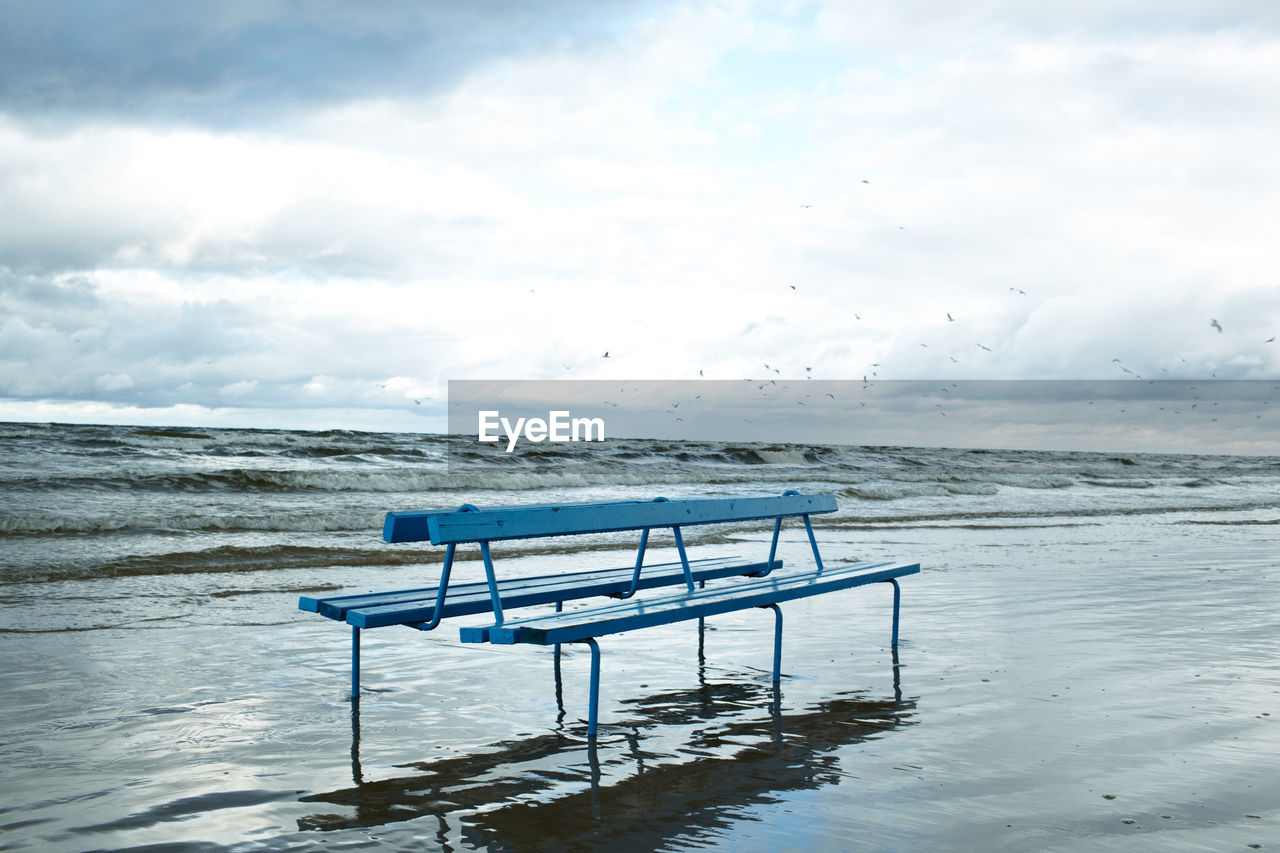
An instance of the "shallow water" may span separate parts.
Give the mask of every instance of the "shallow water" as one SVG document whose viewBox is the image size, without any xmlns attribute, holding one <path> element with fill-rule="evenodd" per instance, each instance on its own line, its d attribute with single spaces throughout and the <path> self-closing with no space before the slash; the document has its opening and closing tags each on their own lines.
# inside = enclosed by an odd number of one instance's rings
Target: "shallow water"
<svg viewBox="0 0 1280 853">
<path fill-rule="evenodd" d="M 593 751 L 585 740 L 587 652 L 567 646 L 558 670 L 548 648 L 462 646 L 449 626 L 430 634 L 397 628 L 365 632 L 363 693 L 354 707 L 348 696 L 349 636 L 342 625 L 297 610 L 297 597 L 318 591 L 413 585 L 439 569 L 405 559 L 374 565 L 344 557 L 389 547 L 343 542 L 329 556 L 253 567 L 251 559 L 200 561 L 173 556 L 232 546 L 221 534 L 153 533 L 180 571 L 77 572 L 70 563 L 49 578 L 29 579 L 30 567 L 1 585 L 0 849 L 11 850 L 687 850 L 1232 850 L 1280 844 L 1280 570 L 1274 543 L 1280 497 L 1246 482 L 1256 471 L 1179 502 L 1161 487 L 1151 503 L 1119 488 L 1091 500 L 1080 485 L 1027 492 L 1003 485 L 988 495 L 911 495 L 867 505 L 845 496 L 840 517 L 817 524 L 825 560 L 892 558 L 920 561 L 923 572 L 903 580 L 902 643 L 889 649 L 889 588 L 864 588 L 785 605 L 784 676 L 777 695 L 770 684 L 772 615 L 756 611 L 603 639 L 601 738 Z M 540 550 L 500 554 L 503 569 L 532 572 L 630 562 L 624 547 L 569 556 Z M 701 543 L 699 556 L 764 551 L 765 533 L 755 530 Z M 787 527 L 781 553 L 790 566 L 808 560 L 802 528 Z M 77 552 L 92 555 L 103 533 L 79 537 Z"/>
</svg>

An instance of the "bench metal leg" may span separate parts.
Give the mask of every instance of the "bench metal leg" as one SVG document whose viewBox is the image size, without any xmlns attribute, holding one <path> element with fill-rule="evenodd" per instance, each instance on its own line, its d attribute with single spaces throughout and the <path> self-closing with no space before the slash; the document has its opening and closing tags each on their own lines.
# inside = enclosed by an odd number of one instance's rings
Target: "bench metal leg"
<svg viewBox="0 0 1280 853">
<path fill-rule="evenodd" d="M 596 735 L 598 718 L 599 679 L 600 663 L 600 651 L 598 645 L 594 639 L 588 638 L 580 641 L 589 645 L 591 652 L 591 661 L 588 720 L 588 740 L 594 740 Z"/>
<path fill-rule="evenodd" d="M 360 627 L 352 626 L 352 660 L 351 683 L 351 697 L 352 701 L 358 701 L 360 693 L 360 651 L 361 631 Z"/>
<path fill-rule="evenodd" d="M 776 604 L 764 605 L 764 609 L 772 609 L 775 613 L 775 628 L 773 674 L 773 681 L 776 686 L 780 681 L 780 673 L 781 663 L 783 618 L 781 608 Z"/>
<path fill-rule="evenodd" d="M 892 639 L 891 644 L 895 650 L 898 644 L 899 632 L 900 587 L 896 580 L 891 578 L 888 582 L 892 584 L 894 591 L 892 634 Z"/>
</svg>

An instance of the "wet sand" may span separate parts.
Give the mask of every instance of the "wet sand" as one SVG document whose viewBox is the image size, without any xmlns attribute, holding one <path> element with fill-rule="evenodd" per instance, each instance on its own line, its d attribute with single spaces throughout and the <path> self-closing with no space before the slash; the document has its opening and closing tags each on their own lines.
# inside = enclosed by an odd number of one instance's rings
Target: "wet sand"
<svg viewBox="0 0 1280 853">
<path fill-rule="evenodd" d="M 271 579 L 192 574 L 171 585 L 153 582 L 127 597 L 82 583 L 7 588 L 2 661 L 0 850 L 684 850 L 1243 850 L 1280 847 L 1280 576 L 1271 524 L 1200 524 L 1119 516 L 1092 523 L 917 527 L 903 533 L 821 530 L 825 560 L 888 557 L 921 561 L 923 573 L 903 580 L 902 645 L 889 649 L 889 589 L 861 589 L 785 606 L 784 682 L 775 696 L 770 680 L 772 616 L 754 611 L 603 640 L 602 735 L 594 751 L 585 742 L 586 648 L 566 649 L 557 683 L 550 649 L 463 647 L 447 627 L 433 636 L 395 627 L 365 634 L 365 692 L 356 707 L 347 700 L 348 635 L 342 626 L 296 610 L 298 595 L 318 586 L 361 587 L 368 573 L 348 568 L 272 572 Z M 412 568 L 381 571 L 378 586 L 414 584 Z M 782 556 L 799 566 L 805 548 L 793 530 Z M 760 545 L 749 542 L 714 547 L 735 554 Z M 547 569 L 546 556 L 523 561 L 529 570 Z"/>
</svg>

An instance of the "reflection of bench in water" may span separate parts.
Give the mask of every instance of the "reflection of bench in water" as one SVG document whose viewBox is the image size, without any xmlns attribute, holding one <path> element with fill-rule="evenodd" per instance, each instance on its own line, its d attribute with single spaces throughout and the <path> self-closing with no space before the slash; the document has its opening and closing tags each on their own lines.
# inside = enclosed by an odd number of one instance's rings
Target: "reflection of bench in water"
<svg viewBox="0 0 1280 853">
<path fill-rule="evenodd" d="M 754 682 L 706 683 L 695 689 L 659 694 L 628 702 L 637 712 L 615 726 L 634 732 L 624 743 L 595 746 L 558 734 L 501 742 L 484 752 L 406 766 L 421 772 L 386 780 L 360 781 L 352 787 L 300 797 L 302 802 L 335 804 L 350 810 L 347 814 L 316 814 L 299 821 L 300 829 L 330 830 L 377 826 L 425 817 L 462 818 L 492 844 L 500 840 L 538 837 L 545 850 L 590 840 L 602 819 L 612 835 L 640 843 L 652 838 L 654 850 L 663 838 L 724 823 L 729 810 L 767 801 L 776 792 L 813 789 L 838 782 L 842 777 L 836 750 L 880 736 L 913 722 L 914 700 L 902 700 L 894 660 L 895 690 L 891 698 L 872 698 L 860 693 L 843 693 L 803 710 L 779 712 L 776 691 L 767 717 L 737 721 L 724 714 L 725 706 L 761 707 L 769 695 L 769 688 Z M 714 718 L 714 726 L 686 745 L 688 751 L 718 753 L 685 761 L 644 752 L 640 732 L 661 725 L 696 724 Z M 612 784 L 600 786 L 600 754 L 607 768 L 635 763 L 636 772 Z"/>
</svg>

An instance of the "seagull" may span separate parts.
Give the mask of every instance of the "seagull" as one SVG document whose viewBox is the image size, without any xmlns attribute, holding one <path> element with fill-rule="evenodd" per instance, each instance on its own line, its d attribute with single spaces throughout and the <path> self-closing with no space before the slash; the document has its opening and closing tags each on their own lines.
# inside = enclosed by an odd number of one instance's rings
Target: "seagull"
<svg viewBox="0 0 1280 853">
<path fill-rule="evenodd" d="M 990 348 L 983 345 L 979 343 L 977 346 L 985 351 L 991 352 L 992 351 Z"/>
<path fill-rule="evenodd" d="M 790 285 L 790 289 L 795 290 L 797 289 L 795 285 Z"/>
<path fill-rule="evenodd" d="M 1221 334 L 1223 330 L 1219 322 L 1215 319 L 1211 319 L 1210 323 L 1211 327 L 1215 328 Z"/>
<path fill-rule="evenodd" d="M 811 208 L 812 208 L 813 204 L 800 204 L 799 207 L 806 209 Z"/>
<path fill-rule="evenodd" d="M 1026 291 L 1014 287 L 1010 287 L 1010 292 L 1015 292 L 1022 295 L 1026 295 Z"/>
<path fill-rule="evenodd" d="M 1273 336 L 1265 341 L 1263 342 L 1268 343 L 1275 342 L 1277 337 Z"/>
<path fill-rule="evenodd" d="M 954 322 L 954 319 L 950 313 L 948 312 L 946 315 L 948 321 L 950 322 Z"/>
<path fill-rule="evenodd" d="M 603 354 L 602 358 L 608 358 L 611 356 L 610 355 L 609 351 L 607 351 Z"/>
</svg>

